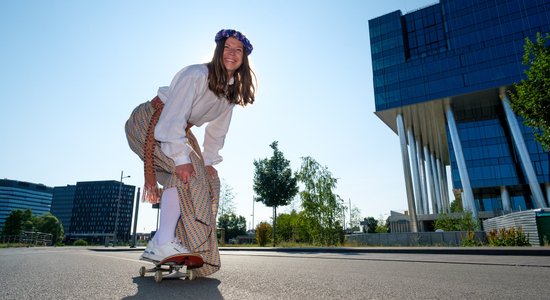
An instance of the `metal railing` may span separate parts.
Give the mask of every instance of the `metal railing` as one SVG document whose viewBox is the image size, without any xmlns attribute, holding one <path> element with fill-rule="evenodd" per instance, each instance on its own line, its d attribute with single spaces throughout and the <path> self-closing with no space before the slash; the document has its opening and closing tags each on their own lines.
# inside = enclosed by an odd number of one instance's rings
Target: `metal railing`
<svg viewBox="0 0 550 300">
<path fill-rule="evenodd" d="M 36 232 L 27 231 L 23 231 L 18 235 L 2 236 L 2 243 L 7 244 L 17 243 L 31 246 L 48 246 L 52 245 L 52 234 L 48 233 Z"/>
</svg>

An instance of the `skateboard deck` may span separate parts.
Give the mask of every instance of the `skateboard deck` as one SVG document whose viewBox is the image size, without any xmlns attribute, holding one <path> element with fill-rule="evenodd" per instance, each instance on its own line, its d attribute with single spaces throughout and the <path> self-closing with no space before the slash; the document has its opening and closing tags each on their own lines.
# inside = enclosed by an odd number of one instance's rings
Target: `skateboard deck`
<svg viewBox="0 0 550 300">
<path fill-rule="evenodd" d="M 202 267 L 204 260 L 200 254 L 192 253 L 186 254 L 178 254 L 167 257 L 160 261 L 153 260 L 145 258 L 140 259 L 146 261 L 153 263 L 155 267 L 149 269 L 144 266 L 141 267 L 139 271 L 141 277 L 144 277 L 146 273 L 155 273 L 154 277 L 155 281 L 159 283 L 164 279 L 182 278 L 192 280 L 196 279 L 196 275 L 193 269 Z M 169 273 L 165 275 L 162 273 Z"/>
</svg>

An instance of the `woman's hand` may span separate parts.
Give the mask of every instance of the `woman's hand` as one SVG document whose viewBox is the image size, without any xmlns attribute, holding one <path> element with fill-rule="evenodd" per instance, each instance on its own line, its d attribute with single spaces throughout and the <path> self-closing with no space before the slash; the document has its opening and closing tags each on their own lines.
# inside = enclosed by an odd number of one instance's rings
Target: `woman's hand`
<svg viewBox="0 0 550 300">
<path fill-rule="evenodd" d="M 193 167 L 192 163 L 187 163 L 189 164 L 185 164 L 176 166 L 176 176 L 184 183 L 188 183 L 191 177 L 195 175 L 194 167 Z"/>
</svg>

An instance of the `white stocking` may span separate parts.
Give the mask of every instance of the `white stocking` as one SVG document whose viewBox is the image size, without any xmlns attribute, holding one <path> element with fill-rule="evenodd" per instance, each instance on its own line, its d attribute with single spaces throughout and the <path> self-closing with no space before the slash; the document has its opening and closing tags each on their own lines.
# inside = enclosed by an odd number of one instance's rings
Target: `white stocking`
<svg viewBox="0 0 550 300">
<path fill-rule="evenodd" d="M 175 230 L 181 213 L 180 210 L 179 199 L 178 195 L 177 188 L 169 188 L 164 190 L 161 197 L 160 212 L 160 223 L 159 228 L 154 237 L 158 246 L 162 245 L 175 239 Z"/>
</svg>

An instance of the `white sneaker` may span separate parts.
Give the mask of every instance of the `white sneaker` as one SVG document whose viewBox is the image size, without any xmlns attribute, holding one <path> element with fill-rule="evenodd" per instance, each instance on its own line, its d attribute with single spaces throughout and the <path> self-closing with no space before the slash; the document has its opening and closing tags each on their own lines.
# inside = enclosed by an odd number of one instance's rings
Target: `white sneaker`
<svg viewBox="0 0 550 300">
<path fill-rule="evenodd" d="M 142 254 L 140 258 L 149 258 L 149 256 L 156 247 L 157 246 L 156 243 L 155 239 L 153 239 L 149 241 L 146 248 Z"/>
<path fill-rule="evenodd" d="M 160 261 L 166 257 L 178 254 L 190 253 L 190 251 L 184 247 L 177 241 L 172 241 L 163 245 L 158 246 L 154 240 L 150 242 L 151 248 L 149 244 L 146 249 L 142 255 L 143 258 L 146 258 L 151 260 Z"/>
<path fill-rule="evenodd" d="M 181 244 L 178 240 L 173 240 L 173 241 L 169 243 L 171 247 L 175 248 L 179 253 L 174 253 L 176 254 L 180 254 L 191 253 L 188 249 Z M 173 254 L 172 254 L 170 255 L 175 255 Z"/>
</svg>

